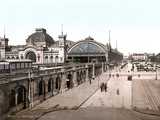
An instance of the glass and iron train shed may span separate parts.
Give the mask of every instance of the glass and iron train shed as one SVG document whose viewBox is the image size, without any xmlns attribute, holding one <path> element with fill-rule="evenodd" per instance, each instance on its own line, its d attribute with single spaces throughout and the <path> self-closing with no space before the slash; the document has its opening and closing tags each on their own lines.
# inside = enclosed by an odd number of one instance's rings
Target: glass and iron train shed
<svg viewBox="0 0 160 120">
<path fill-rule="evenodd" d="M 95 41 L 92 37 L 88 37 L 84 40 L 82 40 L 77 42 L 71 46 L 68 50 L 68 60 L 74 62 L 86 63 L 89 62 L 104 62 L 108 61 L 108 50 L 106 46 L 100 43 Z"/>
</svg>

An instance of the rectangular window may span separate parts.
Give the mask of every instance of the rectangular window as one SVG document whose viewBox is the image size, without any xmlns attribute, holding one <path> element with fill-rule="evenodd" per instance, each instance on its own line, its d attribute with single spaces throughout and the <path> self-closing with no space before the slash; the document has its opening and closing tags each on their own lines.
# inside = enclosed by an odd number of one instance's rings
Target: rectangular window
<svg viewBox="0 0 160 120">
<path fill-rule="evenodd" d="M 24 63 L 21 63 L 21 68 L 24 68 Z"/>
<path fill-rule="evenodd" d="M 25 63 L 25 68 L 28 68 L 28 63 Z"/>
<path fill-rule="evenodd" d="M 11 69 L 16 69 L 15 63 L 11 63 Z"/>
<path fill-rule="evenodd" d="M 4 70 L 4 64 L 0 64 L 0 70 Z"/>
<path fill-rule="evenodd" d="M 9 69 L 9 64 L 5 64 L 5 69 Z"/>
<path fill-rule="evenodd" d="M 29 68 L 33 67 L 32 66 L 30 62 L 29 64 Z"/>
<path fill-rule="evenodd" d="M 20 67 L 20 63 L 17 63 L 16 65 L 18 70 Z"/>
</svg>

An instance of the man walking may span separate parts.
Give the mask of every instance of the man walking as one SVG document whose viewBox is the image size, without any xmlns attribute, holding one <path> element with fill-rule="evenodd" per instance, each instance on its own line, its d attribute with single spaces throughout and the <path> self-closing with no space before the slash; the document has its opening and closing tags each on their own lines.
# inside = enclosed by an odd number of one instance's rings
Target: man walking
<svg viewBox="0 0 160 120">
<path fill-rule="evenodd" d="M 107 83 L 105 83 L 104 86 L 105 92 L 107 92 Z"/>
<path fill-rule="evenodd" d="M 103 91 L 104 87 L 104 83 L 101 83 L 100 87 L 101 89 L 101 93 Z"/>
</svg>

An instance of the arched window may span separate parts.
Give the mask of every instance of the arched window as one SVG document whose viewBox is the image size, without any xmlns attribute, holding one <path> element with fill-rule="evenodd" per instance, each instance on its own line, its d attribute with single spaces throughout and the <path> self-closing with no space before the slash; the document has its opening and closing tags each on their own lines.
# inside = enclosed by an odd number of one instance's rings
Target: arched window
<svg viewBox="0 0 160 120">
<path fill-rule="evenodd" d="M 45 56 L 45 60 L 47 64 L 48 62 L 48 56 Z"/>
<path fill-rule="evenodd" d="M 24 58 L 32 60 L 34 62 L 36 62 L 36 55 L 33 51 L 29 51 L 26 55 L 26 57 Z"/>
<path fill-rule="evenodd" d="M 48 56 L 45 56 L 45 59 L 48 59 Z"/>
<path fill-rule="evenodd" d="M 57 64 L 58 60 L 58 56 L 55 57 L 55 61 Z"/>
<path fill-rule="evenodd" d="M 53 63 L 53 56 L 51 54 L 50 59 L 50 63 Z"/>
<path fill-rule="evenodd" d="M 40 55 L 38 55 L 38 61 L 40 61 Z"/>
<path fill-rule="evenodd" d="M 50 59 L 53 59 L 53 56 L 50 56 Z"/>
<path fill-rule="evenodd" d="M 21 55 L 21 59 L 23 59 L 23 55 Z"/>
</svg>

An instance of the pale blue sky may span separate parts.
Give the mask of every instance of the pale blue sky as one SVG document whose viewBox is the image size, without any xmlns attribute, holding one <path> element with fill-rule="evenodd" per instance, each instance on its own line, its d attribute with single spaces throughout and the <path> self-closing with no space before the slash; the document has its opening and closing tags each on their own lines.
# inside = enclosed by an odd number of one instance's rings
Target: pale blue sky
<svg viewBox="0 0 160 120">
<path fill-rule="evenodd" d="M 64 27 L 64 32 L 67 32 L 68 36 L 68 39 L 75 41 L 82 39 L 90 35 L 98 41 L 104 44 L 108 41 L 108 30 L 111 29 L 111 41 L 114 48 L 117 39 L 118 45 L 119 50 L 125 53 L 125 54 L 135 52 L 153 52 L 157 53 L 160 52 L 159 46 L 160 36 L 160 0 L 1 0 L 0 15 L 0 36 L 3 37 L 4 25 L 6 30 L 6 35 L 10 40 L 9 44 L 25 44 L 25 39 L 27 39 L 27 36 L 34 32 L 35 28 L 42 27 L 46 28 L 48 33 L 56 40 L 58 35 L 61 31 L 61 23 Z"/>
</svg>

